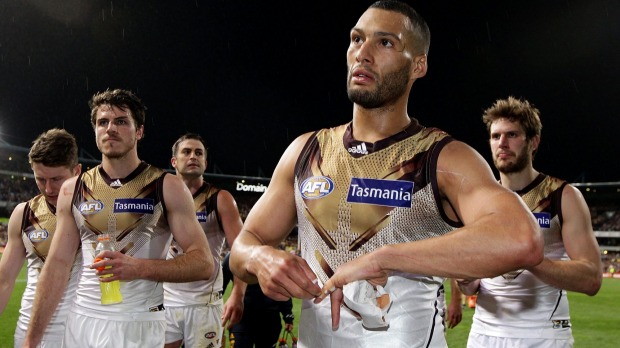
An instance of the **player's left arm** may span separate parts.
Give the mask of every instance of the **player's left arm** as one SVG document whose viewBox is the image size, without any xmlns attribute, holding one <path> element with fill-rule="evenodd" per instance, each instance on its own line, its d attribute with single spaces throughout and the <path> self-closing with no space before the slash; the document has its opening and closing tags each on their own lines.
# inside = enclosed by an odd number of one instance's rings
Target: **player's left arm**
<svg viewBox="0 0 620 348">
<path fill-rule="evenodd" d="M 571 185 L 566 185 L 562 193 L 562 214 L 563 218 L 562 231 L 563 242 L 570 260 L 552 260 L 545 258 L 541 264 L 528 269 L 535 275 L 544 282 L 557 288 L 584 293 L 592 296 L 596 294 L 601 287 L 602 279 L 602 268 L 599 247 L 593 232 L 590 213 L 587 205 L 580 191 Z"/>
<path fill-rule="evenodd" d="M 220 190 L 217 199 L 217 208 L 228 245 L 231 246 L 239 234 L 243 226 L 236 202 L 233 196 L 227 190 Z M 233 280 L 231 292 L 225 304 L 222 317 L 223 323 L 228 323 L 228 328 L 240 321 L 242 317 L 244 308 L 244 298 L 247 284 L 237 277 L 233 275 Z"/>
</svg>

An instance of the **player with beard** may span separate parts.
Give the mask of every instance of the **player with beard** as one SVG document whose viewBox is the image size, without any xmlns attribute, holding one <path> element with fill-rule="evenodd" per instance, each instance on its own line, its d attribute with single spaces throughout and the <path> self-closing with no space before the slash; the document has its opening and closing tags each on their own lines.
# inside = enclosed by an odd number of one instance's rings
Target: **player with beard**
<svg viewBox="0 0 620 348">
<path fill-rule="evenodd" d="M 145 112 L 146 108 L 140 99 L 130 91 L 118 89 L 95 94 L 90 101 L 92 126 L 95 132 L 96 144 L 102 154 L 101 164 L 65 182 L 60 191 L 57 207 L 58 224 L 46 263 L 42 270 L 37 288 L 32 315 L 24 347 L 36 347 L 66 286 L 73 255 L 81 245 L 84 269 L 79 280 L 75 302 L 68 315 L 63 344 L 68 347 L 160 347 L 164 345 L 165 323 L 163 307 L 163 282 L 183 282 L 207 279 L 213 274 L 213 261 L 207 240 L 197 220 L 191 194 L 181 179 L 139 160 L 136 143 L 144 136 Z M 106 305 L 101 303 L 100 282 L 119 280 L 123 302 Z M 100 234 L 108 234 L 117 251 L 94 252 Z M 184 256 L 165 260 L 172 236 L 184 251 Z"/>
<path fill-rule="evenodd" d="M 463 292 L 470 295 L 478 293 L 475 312 L 467 347 L 573 347 L 573 341 L 566 290 L 595 295 L 601 286 L 602 270 L 598 245 L 592 229 L 589 210 L 580 191 L 565 181 L 544 174 L 533 168 L 533 161 L 540 144 L 542 124 L 539 117 L 539 110 L 527 101 L 509 97 L 498 101 L 484 112 L 483 120 L 490 135 L 490 144 L 494 165 L 499 171 L 501 185 L 519 194 L 535 216 L 543 233 L 545 243 L 543 263 L 506 273 L 496 277 L 476 280 L 459 281 Z"/>
<path fill-rule="evenodd" d="M 497 183 L 488 165 L 475 150 L 438 129 L 423 126 L 406 111 L 413 82 L 426 75 L 430 34 L 426 21 L 405 2 L 379 1 L 368 7 L 351 31 L 347 59 L 347 87 L 349 99 L 353 102 L 353 120 L 347 124 L 302 135 L 293 142 L 280 159 L 268 188 L 251 211 L 231 251 L 231 268 L 237 276 L 250 283 L 259 283 L 264 293 L 278 301 L 294 297 L 304 299 L 299 326 L 299 347 L 446 347 L 438 301 L 439 290 L 445 277 L 466 278 L 487 277 L 538 264 L 542 259 L 542 239 L 532 216 L 516 195 Z M 298 225 L 301 257 L 276 248 L 296 224 Z"/>
</svg>

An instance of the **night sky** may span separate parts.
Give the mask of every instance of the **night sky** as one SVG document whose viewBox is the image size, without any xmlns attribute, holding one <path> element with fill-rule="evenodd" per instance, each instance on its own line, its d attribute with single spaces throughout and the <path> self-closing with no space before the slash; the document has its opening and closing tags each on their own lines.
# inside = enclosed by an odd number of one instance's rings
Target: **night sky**
<svg viewBox="0 0 620 348">
<path fill-rule="evenodd" d="M 63 127 L 76 135 L 80 147 L 99 159 L 90 122 L 87 102 L 94 93 L 109 88 L 127 88 L 137 93 L 147 106 L 146 138 L 140 143 L 140 158 L 168 169 L 171 144 L 186 131 L 203 134 L 210 149 L 208 171 L 234 175 L 271 176 L 280 155 L 297 135 L 320 128 L 334 126 L 350 121 L 353 106 L 346 97 L 346 52 L 349 42 L 349 31 L 371 1 L 233 1 L 203 0 L 183 1 L 1 0 L 0 5 L 0 139 L 26 148 L 39 133 L 52 127 Z M 573 182 L 620 181 L 619 135 L 620 25 L 620 3 L 616 0 L 551 1 L 509 0 L 501 1 L 411 1 L 432 29 L 428 75 L 414 83 L 408 113 L 425 125 L 439 127 L 477 149 L 485 158 L 490 159 L 486 131 L 481 121 L 481 112 L 497 99 L 511 95 L 528 99 L 540 109 L 544 132 L 534 168 Z"/>
</svg>

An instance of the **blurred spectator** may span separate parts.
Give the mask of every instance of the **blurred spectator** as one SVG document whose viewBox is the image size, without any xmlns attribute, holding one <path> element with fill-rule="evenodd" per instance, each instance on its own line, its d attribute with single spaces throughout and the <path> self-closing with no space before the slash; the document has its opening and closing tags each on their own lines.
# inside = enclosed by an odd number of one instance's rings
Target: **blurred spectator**
<svg viewBox="0 0 620 348">
<path fill-rule="evenodd" d="M 593 206 L 590 208 L 592 219 L 592 224 L 595 231 L 620 231 L 620 207 L 614 206 Z"/>
<path fill-rule="evenodd" d="M 0 178 L 0 202 L 8 202 L 9 206 L 13 206 L 30 198 L 38 194 L 38 190 L 35 183 L 34 179 L 26 177 L 15 177 L 2 175 Z"/>
</svg>

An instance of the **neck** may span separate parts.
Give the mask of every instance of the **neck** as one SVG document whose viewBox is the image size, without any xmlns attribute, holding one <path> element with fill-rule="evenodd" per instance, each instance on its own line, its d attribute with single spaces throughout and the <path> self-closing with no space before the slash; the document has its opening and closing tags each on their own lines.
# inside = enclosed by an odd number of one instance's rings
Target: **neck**
<svg viewBox="0 0 620 348">
<path fill-rule="evenodd" d="M 122 157 L 116 158 L 110 158 L 102 155 L 102 162 L 101 164 L 106 173 L 113 179 L 121 178 L 125 178 L 130 174 L 140 165 L 141 161 L 135 152 L 131 152 Z"/>
<path fill-rule="evenodd" d="M 379 108 L 371 109 L 366 109 L 356 104 L 354 106 L 353 119 L 352 123 L 353 129 L 353 135 L 356 140 L 374 143 L 375 142 L 384 139 L 401 131 L 409 125 L 411 120 L 406 111 L 406 103 L 396 103 Z"/>
<path fill-rule="evenodd" d="M 506 187 L 512 191 L 518 191 L 523 189 L 532 182 L 534 181 L 539 174 L 539 172 L 534 169 L 530 166 L 519 172 L 511 173 L 500 173 L 500 178 L 502 186 Z"/>
<path fill-rule="evenodd" d="M 203 176 L 202 175 L 198 176 L 185 176 L 178 172 L 176 174 L 185 184 L 188 188 L 192 194 L 192 195 L 200 189 L 204 182 Z"/>
</svg>

